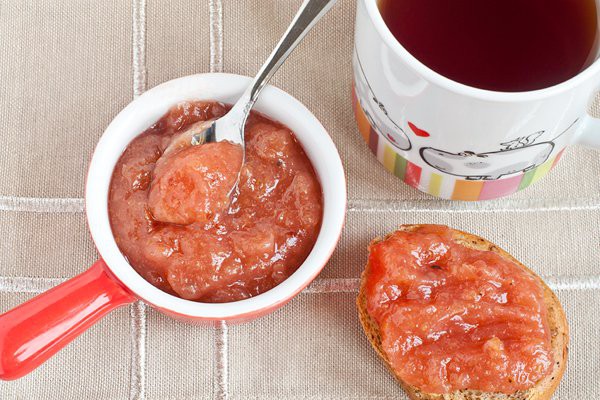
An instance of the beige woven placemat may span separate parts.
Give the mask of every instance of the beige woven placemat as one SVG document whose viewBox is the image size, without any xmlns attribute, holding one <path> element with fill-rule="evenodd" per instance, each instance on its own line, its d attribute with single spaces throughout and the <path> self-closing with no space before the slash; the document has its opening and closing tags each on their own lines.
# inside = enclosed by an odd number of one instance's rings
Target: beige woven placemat
<svg viewBox="0 0 600 400">
<path fill-rule="evenodd" d="M 364 264 L 366 246 L 372 237 L 386 233 L 401 223 L 442 223 L 483 235 L 507 249 L 543 276 L 558 293 L 568 313 L 572 334 L 569 368 L 555 399 L 596 399 L 600 391 L 600 314 L 600 153 L 581 148 L 571 148 L 552 175 L 530 189 L 500 201 L 473 204 L 442 202 L 415 191 L 384 171 L 365 146 L 354 125 L 350 103 L 351 54 L 355 0 L 340 0 L 334 10 L 318 25 L 273 81 L 305 103 L 321 120 L 337 144 L 347 172 L 350 199 L 347 224 L 337 252 L 312 287 L 279 312 L 247 325 L 214 329 L 180 324 L 140 304 L 114 312 L 35 372 L 16 382 L 0 382 L 0 399 L 157 399 L 406 399 L 361 334 L 354 307 L 357 278 Z M 136 95 L 165 80 L 197 72 L 222 71 L 253 75 L 270 51 L 302 1 L 298 0 L 54 0 L 0 0 L 0 283 L 0 311 L 4 311 L 90 266 L 97 256 L 86 229 L 82 201 L 85 173 L 92 149 L 111 118 Z M 593 112 L 600 117 L 600 105 Z"/>
</svg>

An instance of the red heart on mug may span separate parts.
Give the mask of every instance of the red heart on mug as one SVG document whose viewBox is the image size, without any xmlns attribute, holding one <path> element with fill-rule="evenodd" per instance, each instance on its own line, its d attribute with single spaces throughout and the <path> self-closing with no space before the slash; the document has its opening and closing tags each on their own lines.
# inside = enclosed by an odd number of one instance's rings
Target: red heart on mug
<svg viewBox="0 0 600 400">
<path fill-rule="evenodd" d="M 410 122 L 408 122 L 408 124 L 411 129 L 417 136 L 422 137 L 430 137 L 430 134 L 426 131 L 419 128 Z"/>
</svg>

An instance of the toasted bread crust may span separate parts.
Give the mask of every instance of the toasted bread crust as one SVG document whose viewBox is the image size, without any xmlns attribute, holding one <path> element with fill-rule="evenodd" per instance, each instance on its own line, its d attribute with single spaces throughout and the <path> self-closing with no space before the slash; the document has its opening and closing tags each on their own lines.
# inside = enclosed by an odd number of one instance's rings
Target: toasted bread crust
<svg viewBox="0 0 600 400">
<path fill-rule="evenodd" d="M 437 394 L 427 393 L 403 381 L 392 367 L 382 347 L 381 337 L 377 322 L 368 314 L 365 286 L 370 267 L 368 263 L 361 277 L 360 291 L 357 300 L 359 318 L 367 337 L 375 350 L 412 400 L 550 400 L 560 382 L 566 367 L 569 337 L 568 326 L 565 314 L 557 297 L 540 277 L 505 251 L 494 244 L 480 237 L 464 232 L 456 230 L 451 230 L 453 240 L 457 243 L 473 249 L 495 252 L 501 256 L 512 261 L 534 277 L 541 285 L 546 306 L 549 325 L 551 333 L 551 344 L 554 360 L 554 364 L 550 374 L 528 390 L 517 392 L 509 395 L 501 393 L 491 393 L 474 390 L 462 390 L 447 394 Z M 408 232 L 414 231 L 424 225 L 404 225 L 398 230 Z M 378 243 L 382 240 L 378 238 L 373 241 L 371 245 Z"/>
</svg>

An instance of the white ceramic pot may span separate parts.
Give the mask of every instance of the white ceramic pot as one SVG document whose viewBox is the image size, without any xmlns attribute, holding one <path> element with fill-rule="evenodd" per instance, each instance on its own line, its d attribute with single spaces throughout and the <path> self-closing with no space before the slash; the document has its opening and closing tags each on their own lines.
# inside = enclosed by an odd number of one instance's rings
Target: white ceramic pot
<svg viewBox="0 0 600 400">
<path fill-rule="evenodd" d="M 274 87 L 266 87 L 255 106 L 256 110 L 290 128 L 304 149 L 314 168 L 323 190 L 323 216 L 321 228 L 313 249 L 299 268 L 281 284 L 262 294 L 236 302 L 208 304 L 183 299 L 161 291 L 145 280 L 132 268 L 117 246 L 110 225 L 108 211 L 108 193 L 113 170 L 122 153 L 131 141 L 155 122 L 177 103 L 188 100 L 214 100 L 233 104 L 250 83 L 250 78 L 228 74 L 202 74 L 175 79 L 151 89 L 128 105 L 110 124 L 98 143 L 91 162 L 86 183 L 86 213 L 90 231 L 101 258 L 85 272 L 13 309 L 0 316 L 0 379 L 7 380 L 18 378 L 30 372 L 111 310 L 140 299 L 162 313 L 188 322 L 215 323 L 219 321 L 242 322 L 254 319 L 273 311 L 287 303 L 316 277 L 327 263 L 339 239 L 345 219 L 346 203 L 346 185 L 342 164 L 335 145 L 321 124 L 302 104 L 286 93 Z"/>
</svg>

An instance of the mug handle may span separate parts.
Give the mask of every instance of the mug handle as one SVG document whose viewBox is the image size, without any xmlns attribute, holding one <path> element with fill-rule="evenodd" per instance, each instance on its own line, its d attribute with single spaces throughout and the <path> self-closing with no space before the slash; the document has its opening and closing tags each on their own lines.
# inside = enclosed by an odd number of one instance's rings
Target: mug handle
<svg viewBox="0 0 600 400">
<path fill-rule="evenodd" d="M 36 368 L 82 333 L 101 318 L 114 309 L 133 302 L 137 299 L 108 273 L 108 268 L 103 260 L 99 260 L 85 272 L 35 297 L 0 316 L 0 380 L 11 380 L 20 378 Z"/>
<path fill-rule="evenodd" d="M 597 149 L 600 149 L 600 119 L 591 116 L 587 113 L 582 122 L 582 127 L 578 136 L 576 139 L 576 143 L 579 144 Z"/>
</svg>

